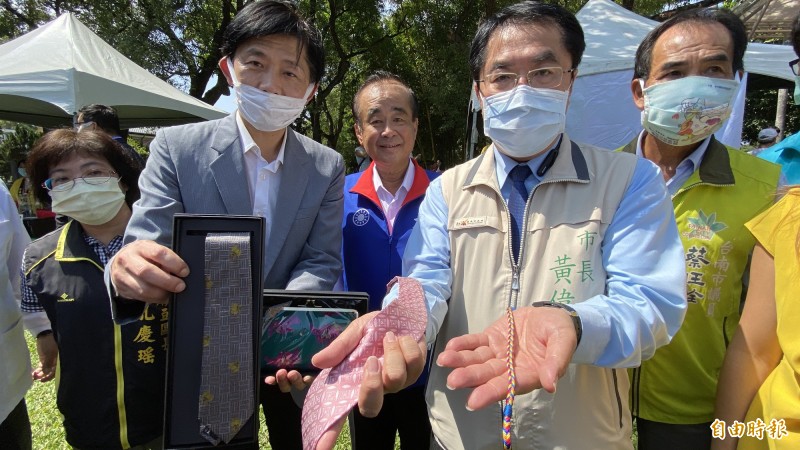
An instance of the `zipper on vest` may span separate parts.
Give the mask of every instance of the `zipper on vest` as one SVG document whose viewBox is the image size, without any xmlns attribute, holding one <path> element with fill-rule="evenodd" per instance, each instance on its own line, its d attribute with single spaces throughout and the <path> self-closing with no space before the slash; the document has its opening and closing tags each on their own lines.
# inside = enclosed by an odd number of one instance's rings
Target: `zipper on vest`
<svg viewBox="0 0 800 450">
<path fill-rule="evenodd" d="M 518 296 L 520 289 L 520 278 L 522 265 L 521 262 L 524 261 L 525 246 L 528 224 L 528 217 L 530 208 L 535 192 L 541 185 L 564 182 L 572 182 L 587 183 L 589 181 L 573 179 L 552 179 L 538 183 L 530 192 L 526 202 L 523 217 L 523 222 L 520 235 L 519 263 L 514 260 L 513 251 L 513 242 L 511 234 L 511 222 L 510 211 L 506 202 L 503 202 L 506 212 L 508 227 L 508 240 L 509 258 L 512 269 L 512 283 L 508 306 L 516 310 Z"/>
<path fill-rule="evenodd" d="M 524 261 L 525 245 L 528 221 L 528 215 L 531 202 L 535 189 L 535 187 L 529 194 L 523 214 L 523 220 L 520 232 L 520 246 L 518 256 L 518 261 L 514 261 L 513 250 L 513 242 L 511 230 L 511 222 L 510 211 L 506 203 L 506 212 L 508 220 L 508 237 L 509 259 L 511 263 L 512 273 L 512 283 L 508 306 L 514 310 L 517 308 L 519 291 L 520 291 L 520 278 L 522 265 L 522 261 Z"/>
</svg>

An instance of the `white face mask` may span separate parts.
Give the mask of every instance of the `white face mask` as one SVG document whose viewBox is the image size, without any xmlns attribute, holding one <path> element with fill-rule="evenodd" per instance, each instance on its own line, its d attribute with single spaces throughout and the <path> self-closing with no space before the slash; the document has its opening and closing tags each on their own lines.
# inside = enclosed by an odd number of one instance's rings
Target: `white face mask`
<svg viewBox="0 0 800 450">
<path fill-rule="evenodd" d="M 83 224 L 92 225 L 102 225 L 112 220 L 120 210 L 125 202 L 125 195 L 120 188 L 118 179 L 111 177 L 103 184 L 89 184 L 80 178 L 75 180 L 74 186 L 69 191 L 49 191 L 52 201 L 52 212 L 68 216 Z"/>
<path fill-rule="evenodd" d="M 306 100 L 314 87 L 313 83 L 309 85 L 302 98 L 297 98 L 268 93 L 254 87 L 241 83 L 237 80 L 230 57 L 227 62 L 237 98 L 238 108 L 244 119 L 258 130 L 266 132 L 276 131 L 287 127 L 299 117 L 306 104 Z"/>
<path fill-rule="evenodd" d="M 645 89 L 643 80 L 639 80 L 644 96 L 644 109 L 641 114 L 642 126 L 650 134 L 660 141 L 672 146 L 687 146 L 701 141 L 720 129 L 730 115 L 733 104 L 732 100 L 738 89 L 739 81 L 696 76 L 691 76 L 653 85 Z"/>
<path fill-rule="evenodd" d="M 544 151 L 564 131 L 569 92 L 551 89 L 533 88 L 527 85 L 520 85 L 509 91 L 499 93 L 483 98 L 484 131 L 497 147 L 499 151 L 513 158 L 528 158 Z"/>
</svg>

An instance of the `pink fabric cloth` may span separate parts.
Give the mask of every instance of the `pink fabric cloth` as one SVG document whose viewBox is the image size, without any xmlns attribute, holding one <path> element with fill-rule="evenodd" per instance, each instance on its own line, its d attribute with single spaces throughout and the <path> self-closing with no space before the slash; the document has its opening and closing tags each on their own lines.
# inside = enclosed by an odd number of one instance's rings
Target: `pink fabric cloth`
<svg viewBox="0 0 800 450">
<path fill-rule="evenodd" d="M 364 366 L 368 358 L 374 355 L 383 360 L 383 339 L 387 331 L 391 331 L 398 336 L 411 336 L 420 341 L 424 335 L 427 323 L 427 311 L 422 288 L 418 281 L 410 278 L 395 278 L 399 283 L 398 298 L 373 318 L 367 325 L 364 336 L 354 351 L 335 368 L 322 370 L 311 386 L 305 400 L 302 413 L 302 433 L 304 450 L 314 450 L 324 432 L 349 413 L 352 408 L 357 404 Z"/>
</svg>

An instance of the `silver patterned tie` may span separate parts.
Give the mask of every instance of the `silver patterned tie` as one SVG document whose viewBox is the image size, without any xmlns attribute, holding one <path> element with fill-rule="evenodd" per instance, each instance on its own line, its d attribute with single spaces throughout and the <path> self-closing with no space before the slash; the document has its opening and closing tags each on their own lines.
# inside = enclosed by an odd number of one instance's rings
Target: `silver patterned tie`
<svg viewBox="0 0 800 450">
<path fill-rule="evenodd" d="M 252 287 L 250 242 L 248 233 L 208 233 L 205 242 L 205 307 L 199 411 L 200 435 L 215 445 L 229 442 L 254 413 L 254 393 L 252 341 Z"/>
</svg>

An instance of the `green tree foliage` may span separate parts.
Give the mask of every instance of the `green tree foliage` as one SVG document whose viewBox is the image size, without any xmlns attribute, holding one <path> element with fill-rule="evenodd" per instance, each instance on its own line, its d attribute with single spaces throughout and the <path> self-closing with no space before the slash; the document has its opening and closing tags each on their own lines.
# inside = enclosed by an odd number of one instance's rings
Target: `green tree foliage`
<svg viewBox="0 0 800 450">
<path fill-rule="evenodd" d="M 752 145 L 756 145 L 756 137 L 761 129 L 775 125 L 775 121 L 777 106 L 777 90 L 759 90 L 749 92 L 746 98 L 745 113 L 742 136 L 743 141 L 748 141 Z M 800 132 L 800 108 L 794 102 L 791 89 L 788 96 L 788 103 L 786 109 L 786 123 L 783 130 L 786 136 Z"/>
<path fill-rule="evenodd" d="M 300 119 L 296 125 L 297 130 L 307 133 L 314 139 L 339 150 L 355 165 L 352 155 L 356 140 L 351 131 L 353 123 L 351 111 L 352 99 L 369 65 L 368 60 L 375 55 L 383 55 L 390 51 L 393 39 L 405 31 L 405 27 L 392 31 L 386 22 L 387 13 L 382 0 L 303 0 L 299 5 L 301 10 L 320 30 L 323 36 L 326 54 L 326 69 L 315 99 L 309 106 L 307 116 Z"/>
<path fill-rule="evenodd" d="M 358 86 L 367 75 L 378 68 L 400 74 L 417 93 L 420 101 L 419 131 L 414 152 L 428 163 L 441 159 L 445 168 L 463 161 L 466 132 L 466 121 L 471 85 L 468 61 L 469 44 L 480 20 L 516 0 L 300 0 L 295 2 L 302 13 L 322 31 L 326 49 L 327 67 L 315 99 L 295 125 L 299 131 L 341 152 L 350 166 L 355 167 L 353 150 L 357 144 L 353 133 L 352 100 Z M 0 0 L 0 43 L 31 30 L 67 11 L 71 11 L 101 37 L 138 64 L 197 98 L 212 104 L 230 91 L 217 69 L 222 31 L 247 0 Z M 750 95 L 745 135 L 750 138 L 753 129 L 774 121 L 774 91 Z M 691 0 L 616 0 L 621 5 L 645 16 L 663 15 L 664 11 L 690 7 Z M 576 11 L 585 4 L 585 0 L 549 0 Z M 799 125 L 791 105 L 788 130 L 796 130 Z"/>
<path fill-rule="evenodd" d="M 34 29 L 66 12 L 72 12 L 85 24 L 107 42 L 133 61 L 156 75 L 209 104 L 215 103 L 221 95 L 229 94 L 224 78 L 220 77 L 212 88 L 206 91 L 206 86 L 215 74 L 217 63 L 221 56 L 219 50 L 223 31 L 245 0 L 139 0 L 135 2 L 124 0 L 4 0 L 0 4 L 0 42 L 19 36 Z"/>
<path fill-rule="evenodd" d="M 35 142 L 42 134 L 41 130 L 37 127 L 21 124 L 15 124 L 11 133 L 5 134 L 0 143 L 0 175 L 4 176 L 8 174 L 17 161 L 25 158 Z M 6 126 L 1 127 L 6 129 Z"/>
<path fill-rule="evenodd" d="M 427 164 L 440 159 L 446 168 L 463 161 L 466 132 L 466 122 L 472 82 L 468 61 L 470 44 L 481 18 L 494 13 L 499 9 L 515 2 L 507 0 L 493 0 L 481 1 L 460 0 L 444 2 L 437 0 L 412 0 L 403 2 L 401 9 L 407 16 L 411 24 L 408 32 L 397 41 L 398 71 L 406 77 L 420 97 L 420 124 L 417 140 L 418 153 Z"/>
</svg>

